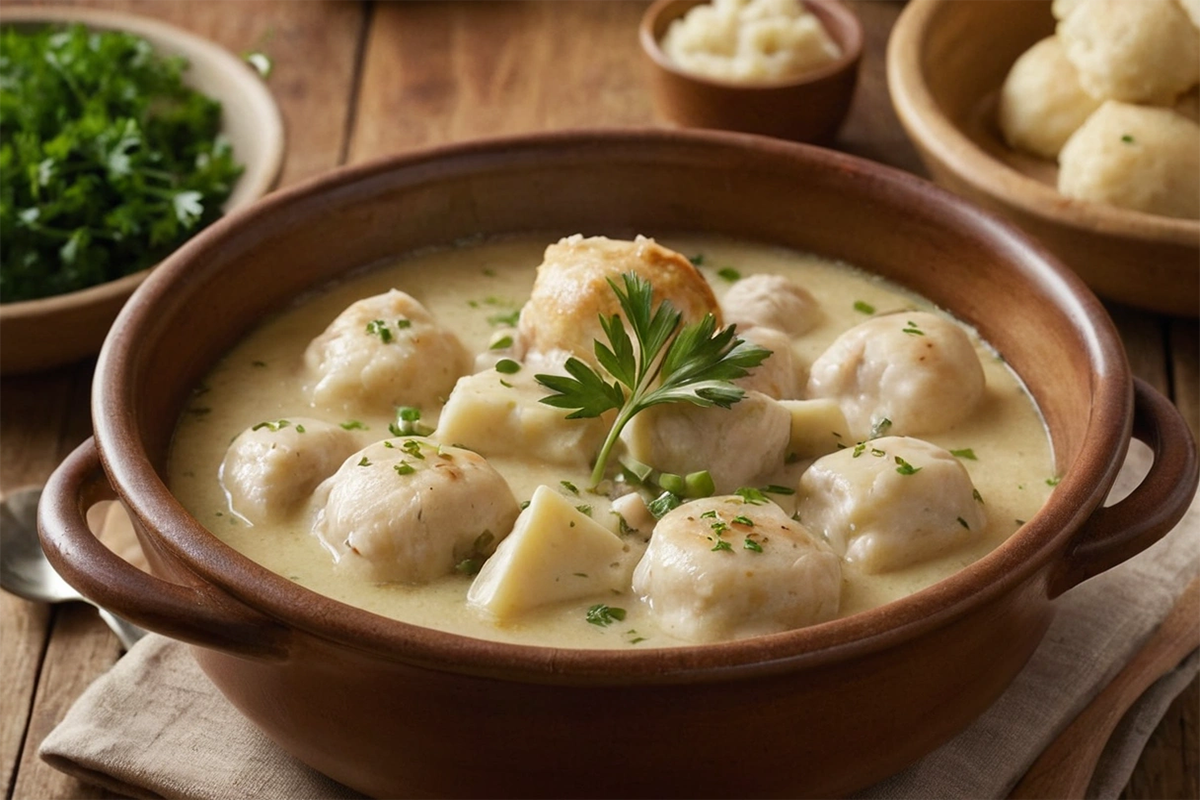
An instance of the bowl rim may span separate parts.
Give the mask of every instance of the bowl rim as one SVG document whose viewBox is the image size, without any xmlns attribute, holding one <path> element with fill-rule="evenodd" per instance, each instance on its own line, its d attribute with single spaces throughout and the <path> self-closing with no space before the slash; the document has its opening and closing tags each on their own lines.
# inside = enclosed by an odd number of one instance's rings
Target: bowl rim
<svg viewBox="0 0 1200 800">
<path fill-rule="evenodd" d="M 154 542 L 197 577 L 258 612 L 336 646 L 368 651 L 377 657 L 454 672 L 512 680 L 616 685 L 730 680 L 735 677 L 763 676 L 876 651 L 949 623 L 975 606 L 1004 594 L 1047 563 L 1100 501 L 1122 463 L 1132 419 L 1132 378 L 1118 334 L 1103 307 L 1082 281 L 1014 226 L 915 175 L 836 151 L 765 137 L 723 131 L 602 128 L 537 133 L 467 141 L 393 155 L 335 170 L 275 193 L 248 208 L 219 220 L 169 257 L 140 288 L 121 313 L 101 351 L 91 398 L 96 442 L 107 477 L 136 520 L 148 520 Z M 1085 328 L 1084 344 L 1093 369 L 1091 419 L 1075 461 L 1042 509 L 991 553 L 933 585 L 884 606 L 809 627 L 728 642 L 642 650 L 574 649 L 497 642 L 431 629 L 376 615 L 298 586 L 225 545 L 185 511 L 153 466 L 138 432 L 132 389 L 137 381 L 138 328 L 151 323 L 161 300 L 176 294 L 176 283 L 186 286 L 191 263 L 219 255 L 225 241 L 265 221 L 296 216 L 335 197 L 346 198 L 359 186 L 370 196 L 389 184 L 392 173 L 428 174 L 428 164 L 457 163 L 474 168 L 498 159 L 507 163 L 551 150 L 668 146 L 674 143 L 697 145 L 728 153 L 751 148 L 770 158 L 818 161 L 824 169 L 877 182 L 904 197 L 932 199 L 939 215 L 984 232 L 1001 249 L 1028 263 L 1074 325 Z"/>
<path fill-rule="evenodd" d="M 921 58 L 924 42 L 941 9 L 951 5 L 950 0 L 911 0 L 900 14 L 890 34 L 886 55 L 887 82 L 896 112 L 911 138 L 930 151 L 952 172 L 979 192 L 1052 224 L 1065 224 L 1080 230 L 1195 247 L 1200 236 L 1200 221 L 1171 217 L 1065 197 L 1052 188 L 992 157 L 961 131 L 945 114 L 927 87 Z"/>
<path fill-rule="evenodd" d="M 794 77 L 780 80 L 766 80 L 740 81 L 713 77 L 683 69 L 662 50 L 655 30 L 662 15 L 679 7 L 684 7 L 684 12 L 710 0 L 655 0 L 644 12 L 639 25 L 639 42 L 645 54 L 661 69 L 681 79 L 730 91 L 763 92 L 802 87 L 813 84 L 851 68 L 861 59 L 864 45 L 864 33 L 861 22 L 856 15 L 839 0 L 800 0 L 805 6 L 816 7 L 845 23 L 850 35 L 847 41 L 835 40 L 844 51 L 837 59 L 827 64 Z"/>
<path fill-rule="evenodd" d="M 238 91 L 246 95 L 256 112 L 261 139 L 266 144 L 266 156 L 253 164 L 243 163 L 244 170 L 223 207 L 225 215 L 252 203 L 270 191 L 281 175 L 286 147 L 285 129 L 279 107 L 267 86 L 248 65 L 227 49 L 211 40 L 156 18 L 104 8 L 7 5 L 0 9 L 0 25 L 83 24 L 89 28 L 126 31 L 142 36 L 171 42 L 184 51 L 190 63 L 199 55 L 226 73 L 237 78 Z M 158 265 L 154 265 L 144 270 L 71 292 L 14 302 L 0 302 L 0 322 L 32 320 L 45 315 L 61 313 L 129 295 Z"/>
</svg>

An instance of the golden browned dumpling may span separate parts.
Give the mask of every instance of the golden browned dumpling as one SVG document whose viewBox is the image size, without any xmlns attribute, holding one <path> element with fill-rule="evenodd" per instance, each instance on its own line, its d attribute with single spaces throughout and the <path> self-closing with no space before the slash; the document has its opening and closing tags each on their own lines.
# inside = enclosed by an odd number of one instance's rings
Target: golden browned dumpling
<svg viewBox="0 0 1200 800">
<path fill-rule="evenodd" d="M 753 506 L 737 496 L 717 496 L 687 503 L 666 514 L 654 528 L 647 550 L 633 573 L 633 590 L 649 607 L 661 627 L 682 639 L 703 642 L 783 631 L 833 619 L 840 605 L 841 571 L 839 560 L 831 548 L 772 502 Z"/>
<path fill-rule="evenodd" d="M 406 293 L 394 289 L 386 293 L 357 301 L 342 312 L 308 347 L 305 353 L 307 388 L 314 406 L 336 410 L 388 413 L 397 405 L 432 406 L 448 395 L 459 377 L 469 370 L 472 359 L 453 332 L 438 323 L 423 305 Z"/>
<path fill-rule="evenodd" d="M 619 312 L 619 303 L 608 282 L 610 278 L 623 288 L 620 275 L 632 271 L 650 282 L 654 290 L 654 303 L 669 300 L 682 314 L 685 323 L 701 320 L 706 313 L 712 313 L 720 325 L 721 315 L 717 302 L 706 280 L 685 257 L 642 236 L 632 241 L 611 240 L 603 237 L 585 238 L 577 234 L 548 247 L 543 262 L 539 267 L 530 298 L 522 310 L 519 322 L 520 339 L 527 352 L 540 353 L 562 350 L 595 365 L 593 341 L 605 339 L 599 319 L 600 315 L 610 316 Z"/>
</svg>

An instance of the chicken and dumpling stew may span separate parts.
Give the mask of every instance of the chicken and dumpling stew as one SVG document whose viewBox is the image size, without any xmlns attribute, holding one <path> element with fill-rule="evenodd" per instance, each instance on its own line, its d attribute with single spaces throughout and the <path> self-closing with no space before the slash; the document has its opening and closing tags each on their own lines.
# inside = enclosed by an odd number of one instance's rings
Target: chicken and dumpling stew
<svg viewBox="0 0 1200 800">
<path fill-rule="evenodd" d="M 619 240 L 573 236 L 553 244 L 526 236 L 422 252 L 346 280 L 268 320 L 231 351 L 204 380 L 179 422 L 169 461 L 169 484 L 191 513 L 231 547 L 300 585 L 378 614 L 479 638 L 557 646 L 614 648 L 674 646 L 769 634 L 828 621 L 889 602 L 944 578 L 991 551 L 1041 507 L 1056 482 L 1050 443 L 1036 406 L 1012 371 L 973 331 L 918 298 L 849 266 L 775 247 L 711 237 Z"/>
</svg>

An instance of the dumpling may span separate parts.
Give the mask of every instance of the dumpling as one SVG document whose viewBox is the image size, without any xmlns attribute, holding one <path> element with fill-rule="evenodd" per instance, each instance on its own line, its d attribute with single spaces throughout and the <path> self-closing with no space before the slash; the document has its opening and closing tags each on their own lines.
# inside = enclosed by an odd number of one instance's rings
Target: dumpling
<svg viewBox="0 0 1200 800">
<path fill-rule="evenodd" d="M 547 247 L 528 301 L 522 309 L 518 326 L 522 344 L 527 352 L 540 353 L 563 350 L 588 363 L 596 365 L 593 342 L 606 340 L 599 319 L 600 315 L 610 316 L 620 311 L 619 303 L 608 282 L 609 278 L 623 288 L 620 275 L 632 271 L 652 284 L 655 304 L 667 299 L 682 315 L 684 323 L 698 321 L 710 312 L 721 323 L 720 309 L 707 281 L 685 257 L 642 236 L 632 241 L 611 240 L 603 237 L 585 238 L 577 234 Z"/>
<path fill-rule="evenodd" d="M 561 365 L 523 364 L 510 359 L 500 365 L 506 372 L 499 372 L 495 367 L 459 379 L 441 412 L 435 438 L 469 448 L 487 457 L 520 456 L 557 464 L 587 467 L 600 449 L 612 419 L 612 413 L 596 418 L 566 419 L 566 412 L 539 402 L 551 392 L 534 379 L 535 373 L 541 371 L 562 374 Z"/>
<path fill-rule="evenodd" d="M 922 440 L 906 437 L 883 437 L 819 458 L 800 476 L 798 516 L 808 528 L 824 536 L 845 559 L 868 573 L 881 573 L 932 558 L 980 537 L 988 524 L 983 504 L 964 466 L 950 452 Z"/>
<path fill-rule="evenodd" d="M 966 332 L 956 323 L 930 312 L 907 312 L 873 318 L 841 334 L 811 367 L 808 384 L 809 398 L 831 398 L 839 401 L 854 439 L 862 440 L 881 433 L 920 435 L 947 430 L 968 416 L 984 393 L 985 379 L 980 360 Z"/>
<path fill-rule="evenodd" d="M 736 324 L 741 335 L 755 327 L 773 328 L 792 336 L 799 336 L 809 331 L 820 321 L 821 313 L 818 302 L 808 291 L 793 281 L 783 276 L 770 274 L 752 275 L 737 281 L 732 285 L 721 300 L 726 322 Z"/>
<path fill-rule="evenodd" d="M 308 498 L 319 483 L 336 471 L 341 463 L 359 448 L 358 437 L 336 425 L 306 417 L 292 417 L 258 424 L 238 435 L 230 445 L 219 469 L 219 481 L 229 500 L 230 510 L 254 524 L 283 518 L 291 514 Z"/>
<path fill-rule="evenodd" d="M 772 351 L 771 355 L 757 367 L 750 370 L 748 375 L 735 380 L 735 384 L 745 389 L 758 391 L 776 399 L 788 399 L 797 397 L 801 384 L 801 372 L 789 337 L 781 331 L 766 327 L 754 327 L 744 333 L 738 332 L 742 339 Z"/>
<path fill-rule="evenodd" d="M 504 478 L 481 456 L 468 450 L 442 445 L 425 437 L 407 437 L 381 441 L 351 455 L 314 493 L 318 509 L 313 530 L 340 566 L 362 571 L 368 580 L 422 584 L 453 572 L 460 563 L 469 560 L 482 561 L 511 530 L 520 508 Z"/>
<path fill-rule="evenodd" d="M 1089 0 L 1072 8 L 1058 24 L 1057 31 L 1067 58 L 1076 66 L 1082 88 L 1094 97 L 1134 103 L 1170 104 L 1176 96 L 1190 89 L 1200 78 L 1200 33 L 1176 0 Z"/>
<path fill-rule="evenodd" d="M 395 405 L 430 407 L 448 395 L 458 378 L 470 369 L 471 357 L 452 331 L 437 323 L 425 307 L 405 292 L 394 290 L 355 302 L 341 313 L 308 347 L 305 353 L 306 387 L 314 406 L 347 411 L 363 411 L 390 414 Z"/>
<path fill-rule="evenodd" d="M 1009 72 L 1001 89 L 998 110 L 998 123 L 1009 146 L 1050 159 L 1055 158 L 1069 137 L 1102 102 L 1082 90 L 1075 68 L 1066 57 L 1059 39 L 1053 35 L 1040 41 L 1019 57 Z"/>
<path fill-rule="evenodd" d="M 1200 126 L 1170 109 L 1131 105 L 1108 101 L 1069 140 L 1060 153 L 1059 192 L 1068 197 L 1119 206 L 1149 213 L 1188 219 L 1200 219 Z"/>
<path fill-rule="evenodd" d="M 822 622 L 835 617 L 840 604 L 841 570 L 839 559 L 830 547 L 772 503 L 750 505 L 737 496 L 719 496 L 688 502 L 665 515 L 655 527 L 646 551 L 635 569 L 632 584 L 634 593 L 648 605 L 658 624 L 672 634 L 688 641 L 702 642 L 779 632 Z"/>
<path fill-rule="evenodd" d="M 784 464 L 791 435 L 791 414 L 783 405 L 761 393 L 748 390 L 743 399 L 728 409 L 717 407 L 702 408 L 688 403 L 665 404 L 651 407 L 636 415 L 622 431 L 621 439 L 632 457 L 661 471 L 682 475 L 703 470 L 709 470 L 718 493 L 729 493 L 740 487 L 754 484 L 762 476 L 776 470 Z"/>
</svg>

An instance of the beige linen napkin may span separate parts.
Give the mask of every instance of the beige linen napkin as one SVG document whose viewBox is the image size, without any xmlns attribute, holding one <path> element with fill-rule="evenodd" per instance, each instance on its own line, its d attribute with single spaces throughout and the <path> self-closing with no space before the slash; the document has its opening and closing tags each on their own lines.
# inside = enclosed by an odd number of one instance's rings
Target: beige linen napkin
<svg viewBox="0 0 1200 800">
<path fill-rule="evenodd" d="M 89 688 L 42 744 L 40 755 L 54 767 L 121 793 L 140 798 L 346 798 L 359 796 L 288 756 L 241 716 L 203 676 L 183 644 L 152 635 L 137 645 L 109 672 Z M 1121 669 L 1162 620 L 1190 580 L 1200 572 L 1200 501 L 1194 501 L 1186 517 L 1167 537 L 1137 557 L 1069 591 L 1056 602 L 1057 615 L 1041 646 L 1013 684 L 985 714 L 953 740 L 899 774 L 857 795 L 862 798 L 1004 798 L 1040 752 Z M 1090 796 L 1116 798 L 1126 783 L 1144 744 L 1169 704 L 1197 673 L 1200 658 L 1195 653 L 1148 691 L 1115 733 L 1091 787 Z M 1137 442 L 1116 491 L 1123 492 L 1143 474 L 1149 457 Z"/>
</svg>

